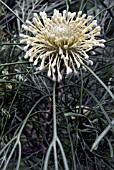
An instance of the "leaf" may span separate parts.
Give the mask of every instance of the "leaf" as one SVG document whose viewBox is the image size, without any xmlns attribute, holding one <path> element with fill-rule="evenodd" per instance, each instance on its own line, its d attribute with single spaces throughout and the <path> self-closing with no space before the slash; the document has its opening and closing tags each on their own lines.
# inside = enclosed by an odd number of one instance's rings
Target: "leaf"
<svg viewBox="0 0 114 170">
<path fill-rule="evenodd" d="M 106 135 L 111 128 L 111 125 L 108 125 L 105 129 L 98 137 L 95 141 L 92 146 L 91 151 L 94 150 L 95 150 L 96 147 L 99 143 Z M 113 126 L 114 124 L 114 118 L 111 123 Z"/>
</svg>

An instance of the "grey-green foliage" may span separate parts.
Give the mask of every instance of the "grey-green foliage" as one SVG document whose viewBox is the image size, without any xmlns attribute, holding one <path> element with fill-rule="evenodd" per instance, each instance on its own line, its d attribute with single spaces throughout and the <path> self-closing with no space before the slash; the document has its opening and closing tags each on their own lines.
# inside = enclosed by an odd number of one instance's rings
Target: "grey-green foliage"
<svg viewBox="0 0 114 170">
<path fill-rule="evenodd" d="M 55 8 L 61 11 L 67 8 L 72 11 L 76 11 L 81 10 L 97 19 L 102 29 L 101 37 L 106 39 L 105 48 L 94 48 L 94 55 L 90 52 L 89 54 L 94 63 L 94 65 L 90 67 L 86 67 L 87 71 L 86 72 L 80 69 L 78 75 L 69 75 L 66 79 L 65 76 L 61 83 L 56 85 L 56 98 L 57 134 L 64 150 L 69 168 L 73 170 L 96 169 L 114 169 L 114 136 L 113 125 L 114 105 L 113 107 L 114 99 L 114 64 L 113 60 L 114 46 L 114 40 L 113 17 L 114 6 L 113 1 L 108 0 L 102 1 L 104 0 L 80 0 L 65 1 L 57 0 L 55 1 L 51 0 L 47 1 L 43 0 L 36 1 L 34 0 L 24 1 L 18 0 L 12 9 L 6 10 L 8 6 L 2 4 L 2 16 L 0 19 L 0 76 L 0 152 L 0 166 L 3 170 L 16 168 L 16 170 L 21 169 L 23 166 L 25 170 L 29 169 L 42 170 L 44 165 L 45 156 L 51 142 L 53 134 L 53 110 L 52 97 L 53 87 L 53 83 L 47 76 L 46 70 L 38 72 L 34 66 L 26 60 L 23 59 L 24 54 L 23 50 L 23 46 L 20 42 L 19 33 L 22 32 L 21 26 L 26 20 L 32 18 L 34 12 L 46 11 L 49 17 L 51 16 Z M 57 151 L 55 157 L 57 156 L 59 170 L 64 170 L 63 158 L 58 143 L 57 144 Z M 48 170 L 55 169 L 53 155 L 53 150 L 51 151 L 48 166 Z"/>
</svg>

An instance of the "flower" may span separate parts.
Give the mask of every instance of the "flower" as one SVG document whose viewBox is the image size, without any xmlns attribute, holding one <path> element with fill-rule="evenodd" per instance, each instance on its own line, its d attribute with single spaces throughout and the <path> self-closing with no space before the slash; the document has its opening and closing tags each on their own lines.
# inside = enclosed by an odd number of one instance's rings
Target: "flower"
<svg viewBox="0 0 114 170">
<path fill-rule="evenodd" d="M 80 11 L 76 14 L 74 11 L 73 13 L 69 12 L 67 13 L 64 9 L 63 13 L 61 13 L 57 10 L 55 9 L 52 17 L 48 18 L 45 12 L 40 12 L 40 19 L 39 17 L 35 12 L 32 23 L 28 20 L 26 21 L 26 25 L 22 25 L 22 26 L 27 32 L 27 34 L 20 34 L 21 39 L 21 43 L 25 43 L 27 44 L 24 48 L 25 52 L 26 50 L 25 58 L 29 58 L 29 62 L 34 62 L 34 65 L 39 65 L 39 70 L 43 70 L 47 66 L 48 70 L 47 76 L 52 77 L 53 81 L 61 81 L 64 73 L 68 74 L 72 72 L 76 73 L 83 63 L 90 64 L 92 65 L 94 63 L 90 60 L 89 59 L 89 55 L 86 53 L 89 51 L 95 46 L 105 47 L 104 46 L 105 39 L 96 39 L 100 34 L 101 28 L 97 25 L 97 21 L 95 20 L 91 21 L 92 17 L 90 16 L 86 16 L 86 14 L 82 14 L 82 11 Z M 29 32 L 33 33 L 29 35 L 28 32 Z"/>
</svg>

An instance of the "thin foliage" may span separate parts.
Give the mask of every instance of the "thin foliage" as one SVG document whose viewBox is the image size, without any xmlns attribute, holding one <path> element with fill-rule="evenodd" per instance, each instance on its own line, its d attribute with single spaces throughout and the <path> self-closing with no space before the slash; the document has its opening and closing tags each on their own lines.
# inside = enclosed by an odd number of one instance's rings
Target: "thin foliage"
<svg viewBox="0 0 114 170">
<path fill-rule="evenodd" d="M 36 170 L 56 169 L 65 170 L 69 169 L 74 170 L 96 170 L 100 169 L 107 170 L 114 170 L 114 85 L 114 64 L 113 60 L 114 48 L 114 2 L 110 0 L 70 0 L 55 0 L 46 0 L 32 0 L 18 1 L 14 0 L 11 4 L 6 1 L 0 0 L 1 9 L 0 10 L 0 169 L 5 170 L 9 170 L 13 169 L 20 170 L 27 170 L 31 169 Z M 22 31 L 22 25 L 27 19 L 31 20 L 34 13 L 45 11 L 49 17 L 52 16 L 54 8 L 60 11 L 66 10 L 73 12 L 77 12 L 80 10 L 88 15 L 94 16 L 93 19 L 97 19 L 98 23 L 102 29 L 102 33 L 101 37 L 106 40 L 105 44 L 105 48 L 97 47 L 91 50 L 88 54 L 94 64 L 91 66 L 86 66 L 86 71 L 84 72 L 82 68 L 80 68 L 77 75 L 71 74 L 67 76 L 64 76 L 62 81 L 53 86 L 53 81 L 47 76 L 47 72 L 45 70 L 41 71 L 37 70 L 36 66 L 24 59 L 24 53 L 23 48 L 24 44 L 20 44 L 20 39 L 19 35 Z M 53 133 L 53 124 L 55 127 L 55 133 Z"/>
</svg>

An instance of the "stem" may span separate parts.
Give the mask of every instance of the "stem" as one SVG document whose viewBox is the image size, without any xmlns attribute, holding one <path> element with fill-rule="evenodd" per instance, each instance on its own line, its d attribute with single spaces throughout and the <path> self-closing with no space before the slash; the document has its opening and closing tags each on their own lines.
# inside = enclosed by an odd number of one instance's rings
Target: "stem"
<svg viewBox="0 0 114 170">
<path fill-rule="evenodd" d="M 44 170 L 47 170 L 48 168 L 49 157 L 51 152 L 52 146 L 54 150 L 54 158 L 55 170 L 58 170 L 58 166 L 57 155 L 56 145 L 57 137 L 57 128 L 56 113 L 56 99 L 55 95 L 56 87 L 56 82 L 54 82 L 53 85 L 53 138 L 51 143 L 47 151 L 44 164 Z"/>
<path fill-rule="evenodd" d="M 90 68 L 86 65 L 84 63 L 83 65 L 86 69 L 90 71 L 90 72 L 98 81 L 106 90 L 112 98 L 114 101 L 114 95 L 110 90 L 103 82 Z"/>
<path fill-rule="evenodd" d="M 53 129 L 54 127 L 53 132 L 53 138 L 57 138 L 57 127 L 56 114 L 56 105 L 55 96 L 56 82 L 54 82 L 53 87 Z"/>
<path fill-rule="evenodd" d="M 48 169 L 48 165 L 50 154 L 53 146 L 54 156 L 54 166 L 55 166 L 54 170 L 58 170 L 58 166 L 57 151 L 56 142 L 58 143 L 62 156 L 65 169 L 65 170 L 69 170 L 68 166 L 67 161 L 63 147 L 57 135 L 57 125 L 56 110 L 56 98 L 55 94 L 56 90 L 56 82 L 54 82 L 53 85 L 53 138 L 51 142 L 47 151 L 44 163 L 44 167 L 43 170 L 47 170 Z"/>
<path fill-rule="evenodd" d="M 57 136 L 57 141 L 59 145 L 61 152 L 62 156 L 65 169 L 65 170 L 69 170 L 69 169 L 66 156 L 62 145 L 58 137 Z"/>
<path fill-rule="evenodd" d="M 11 8 L 6 5 L 6 3 L 1 0 L 0 1 L 1 3 L 14 14 L 23 24 L 25 24 L 23 20 L 14 12 Z"/>
<path fill-rule="evenodd" d="M 70 7 L 71 0 L 66 0 L 67 14 L 69 10 L 70 12 L 71 10 L 71 5 Z"/>
<path fill-rule="evenodd" d="M 58 166 L 57 155 L 56 143 L 57 137 L 57 126 L 56 113 L 56 98 L 55 94 L 56 90 L 56 82 L 54 82 L 53 87 L 53 137 L 54 145 L 53 143 L 54 154 L 54 158 L 55 170 L 58 170 Z"/>
<path fill-rule="evenodd" d="M 56 141 L 56 137 L 53 145 L 54 153 L 54 158 L 55 170 L 58 170 L 58 165 L 57 154 Z"/>
</svg>

